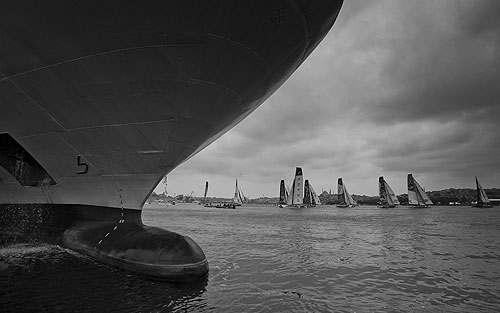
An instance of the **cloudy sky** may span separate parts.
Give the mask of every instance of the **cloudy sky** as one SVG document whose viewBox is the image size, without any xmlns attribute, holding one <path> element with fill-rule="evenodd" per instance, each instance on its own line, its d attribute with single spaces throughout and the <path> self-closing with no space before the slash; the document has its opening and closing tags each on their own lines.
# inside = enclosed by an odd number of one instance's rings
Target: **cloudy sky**
<svg viewBox="0 0 500 313">
<path fill-rule="evenodd" d="M 284 85 L 252 114 L 210 146 L 168 174 L 168 194 L 194 194 L 202 197 L 205 180 L 210 182 L 209 196 L 231 197 L 234 190 L 234 179 L 238 178 L 244 193 L 251 198 L 262 196 L 278 196 L 280 178 L 291 182 L 295 166 L 302 166 L 305 178 L 309 179 L 317 191 L 336 189 L 337 178 L 341 176 L 352 194 L 378 195 L 378 176 L 383 175 L 397 194 L 406 193 L 406 174 L 412 173 L 426 190 L 437 190 L 449 188 L 473 188 L 476 174 L 485 188 L 500 187 L 500 1 L 448 0 L 380 1 L 346 0 L 337 21 L 325 39 Z M 155 191 L 162 192 L 165 185 L 160 183 Z M 298 120 L 297 111 L 302 113 Z"/>
</svg>

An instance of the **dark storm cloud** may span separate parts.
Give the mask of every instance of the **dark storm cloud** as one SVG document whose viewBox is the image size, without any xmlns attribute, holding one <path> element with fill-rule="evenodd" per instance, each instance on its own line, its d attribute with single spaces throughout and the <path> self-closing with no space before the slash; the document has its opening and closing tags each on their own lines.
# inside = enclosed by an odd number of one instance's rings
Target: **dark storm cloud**
<svg viewBox="0 0 500 313">
<path fill-rule="evenodd" d="M 375 99 L 375 105 L 367 107 L 366 115 L 384 122 L 429 119 L 449 120 L 462 117 L 479 109 L 491 110 L 500 105 L 500 70 L 500 7 L 499 2 L 478 1 L 474 2 L 420 2 L 399 7 L 400 15 L 378 31 L 391 35 L 378 43 L 373 43 L 370 49 L 383 49 L 390 52 L 390 56 L 382 64 L 382 88 L 391 89 L 390 97 Z"/>
<path fill-rule="evenodd" d="M 397 194 L 406 192 L 406 174 L 412 172 L 429 190 L 456 187 L 473 187 L 473 177 L 478 175 L 485 186 L 500 187 L 500 132 L 497 127 L 500 113 L 500 1 L 441 0 L 437 1 L 361 1 L 351 0 L 345 2 L 336 24 L 321 44 L 277 92 L 245 120 L 174 172 L 169 185 L 186 193 L 193 188 L 188 184 L 198 183 L 201 194 L 205 179 L 215 182 L 211 185 L 212 194 L 226 195 L 233 187 L 235 178 L 239 178 L 249 196 L 276 195 L 280 179 L 291 180 L 295 166 L 302 166 L 306 177 L 311 179 L 316 191 L 335 189 L 336 177 L 344 177 L 350 191 L 357 194 L 377 194 L 377 177 L 384 174 Z"/>
</svg>

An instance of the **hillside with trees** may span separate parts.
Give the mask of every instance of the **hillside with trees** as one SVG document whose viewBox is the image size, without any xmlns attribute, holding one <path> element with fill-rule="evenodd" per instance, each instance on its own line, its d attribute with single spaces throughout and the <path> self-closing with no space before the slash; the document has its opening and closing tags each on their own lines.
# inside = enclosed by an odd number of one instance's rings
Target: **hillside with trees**
<svg viewBox="0 0 500 313">
<path fill-rule="evenodd" d="M 465 205 L 469 205 L 471 202 L 476 201 L 476 189 L 459 189 L 451 188 L 438 191 L 428 191 L 427 193 L 435 205 L 447 205 L 450 203 L 459 203 Z M 361 205 L 376 205 L 379 200 L 378 196 L 355 195 L 352 195 L 353 199 Z M 318 196 L 323 204 L 338 204 L 338 198 L 336 194 L 330 194 L 326 191 Z M 500 188 L 493 188 L 484 190 L 490 199 L 500 199 Z M 408 203 L 408 198 L 407 194 L 397 195 L 399 202 L 404 205 Z"/>
</svg>

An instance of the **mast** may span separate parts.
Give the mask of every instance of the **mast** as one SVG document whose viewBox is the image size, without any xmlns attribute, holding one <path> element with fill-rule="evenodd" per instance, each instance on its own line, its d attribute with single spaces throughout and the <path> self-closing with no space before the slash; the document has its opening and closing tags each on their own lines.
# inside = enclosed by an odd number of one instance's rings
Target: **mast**
<svg viewBox="0 0 500 313">
<path fill-rule="evenodd" d="M 236 178 L 235 184 L 235 188 L 234 197 L 235 199 L 238 198 L 238 183 Z"/>
<path fill-rule="evenodd" d="M 168 196 L 167 187 L 168 183 L 167 179 L 167 175 L 165 175 L 163 179 L 164 189 L 164 195 L 167 196 Z"/>
<path fill-rule="evenodd" d="M 477 176 L 475 177 L 476 185 L 476 200 L 478 205 L 480 205 L 482 202 L 481 195 L 481 191 L 480 189 L 481 187 L 478 181 Z"/>
<path fill-rule="evenodd" d="M 204 198 L 205 200 L 207 195 L 208 189 L 208 181 L 206 181 L 204 194 Z"/>
</svg>

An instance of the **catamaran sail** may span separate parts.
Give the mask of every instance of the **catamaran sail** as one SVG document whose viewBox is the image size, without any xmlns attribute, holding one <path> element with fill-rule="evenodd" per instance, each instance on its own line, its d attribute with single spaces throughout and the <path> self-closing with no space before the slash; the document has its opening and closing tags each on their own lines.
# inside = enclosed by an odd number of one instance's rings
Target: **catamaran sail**
<svg viewBox="0 0 500 313">
<path fill-rule="evenodd" d="M 241 206 L 245 200 L 243 193 L 241 191 L 238 186 L 238 182 L 236 178 L 235 190 L 233 198 L 233 204 L 237 206 Z"/>
<path fill-rule="evenodd" d="M 310 184 L 309 183 L 310 188 L 311 196 L 313 203 L 313 204 L 318 205 L 322 204 L 321 203 L 321 202 L 319 198 L 312 185 Z"/>
<path fill-rule="evenodd" d="M 303 201 L 303 175 L 302 170 L 300 167 L 296 167 L 295 177 L 294 178 L 292 184 L 291 183 L 290 193 L 287 199 L 287 205 L 290 206 L 296 207 L 300 207 L 304 206 Z"/>
<path fill-rule="evenodd" d="M 478 177 L 475 178 L 476 182 L 476 203 L 472 205 L 475 207 L 482 207 L 484 208 L 491 207 L 491 205 L 488 197 L 486 193 L 480 184 L 477 178 Z"/>
<path fill-rule="evenodd" d="M 380 203 L 379 207 L 386 208 L 392 208 L 400 204 L 398 199 L 389 185 L 384 179 L 382 175 L 379 178 L 379 191 Z"/>
<path fill-rule="evenodd" d="M 309 183 L 310 182 L 306 179 L 304 183 L 304 193 L 303 202 L 304 204 L 309 206 L 313 206 L 313 202 L 311 198 L 311 193 Z"/>
<path fill-rule="evenodd" d="M 303 175 L 302 170 L 300 167 L 296 167 L 296 171 L 292 196 L 292 204 L 303 204 Z"/>
<path fill-rule="evenodd" d="M 204 195 L 204 200 L 205 202 L 206 198 L 208 191 L 208 181 L 206 181 Z"/>
<path fill-rule="evenodd" d="M 244 195 L 241 189 L 239 189 L 239 198 L 241 199 L 242 203 L 244 203 L 248 200 Z"/>
<path fill-rule="evenodd" d="M 353 207 L 358 205 L 357 203 L 348 192 L 346 187 L 342 180 L 342 178 L 338 178 L 338 199 L 339 203 L 338 203 L 337 207 Z"/>
<path fill-rule="evenodd" d="M 208 187 L 208 181 L 206 181 L 205 186 L 203 201 L 203 205 L 206 207 L 211 207 L 215 206 L 214 204 L 210 203 L 207 201 Z"/>
<path fill-rule="evenodd" d="M 304 188 L 304 196 L 303 203 L 308 206 L 315 206 L 321 204 L 319 198 L 314 190 L 314 189 L 307 179 L 306 181 L 305 179 Z"/>
<path fill-rule="evenodd" d="M 281 180 L 280 185 L 280 189 L 278 205 L 280 205 L 282 206 L 287 204 L 288 195 L 288 191 L 284 180 Z"/>
<path fill-rule="evenodd" d="M 425 192 L 423 189 L 413 177 L 412 174 L 408 174 L 408 201 L 410 206 L 415 207 L 420 207 L 424 208 L 428 207 L 433 204 L 433 203 L 429 197 Z"/>
</svg>

